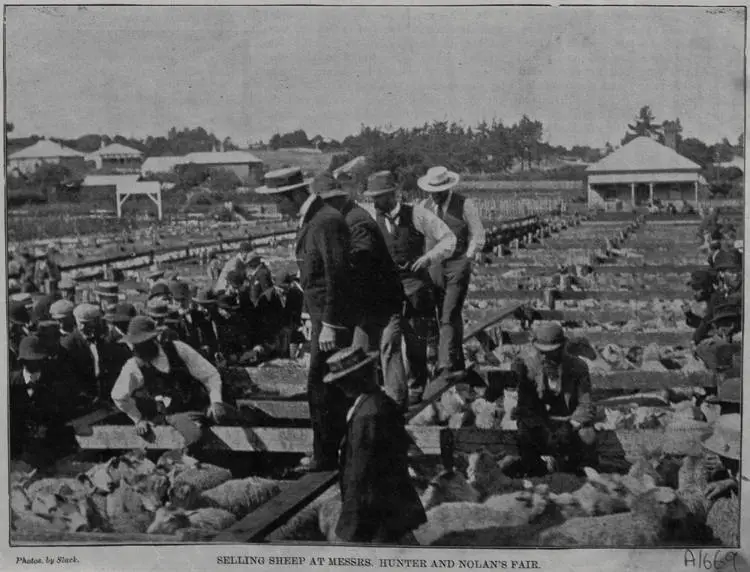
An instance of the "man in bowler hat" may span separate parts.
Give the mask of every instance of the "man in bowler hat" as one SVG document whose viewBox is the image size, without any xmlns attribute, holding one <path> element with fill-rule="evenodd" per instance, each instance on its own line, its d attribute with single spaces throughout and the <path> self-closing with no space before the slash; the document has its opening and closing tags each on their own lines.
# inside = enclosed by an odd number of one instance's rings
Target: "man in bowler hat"
<svg viewBox="0 0 750 572">
<path fill-rule="evenodd" d="M 325 204 L 310 188 L 311 179 L 305 179 L 299 167 L 267 172 L 264 185 L 255 192 L 273 197 L 281 214 L 299 218 L 296 252 L 306 309 L 311 318 L 312 328 L 308 394 L 314 438 L 313 457 L 307 466 L 310 471 L 328 470 L 336 466 L 337 445 L 345 429 L 346 399 L 338 389 L 325 386 L 323 382 L 327 367 L 326 360 L 336 349 L 349 345 L 351 340 L 352 316 L 356 315 L 356 309 L 351 307 L 351 290 L 349 276 L 350 233 L 343 216 L 334 208 Z"/>
</svg>

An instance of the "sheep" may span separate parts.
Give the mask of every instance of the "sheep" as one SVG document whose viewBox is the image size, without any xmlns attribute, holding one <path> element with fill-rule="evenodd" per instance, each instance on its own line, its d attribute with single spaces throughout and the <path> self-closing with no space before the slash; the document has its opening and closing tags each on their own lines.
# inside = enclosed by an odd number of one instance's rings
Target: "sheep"
<svg viewBox="0 0 750 572">
<path fill-rule="evenodd" d="M 725 546 L 740 546 L 739 530 L 740 524 L 740 510 L 739 499 L 737 495 L 731 495 L 731 496 L 719 498 L 712 505 L 708 512 L 706 522 L 707 526 L 711 528 L 715 537 Z"/>
<path fill-rule="evenodd" d="M 325 516 L 321 516 L 323 505 L 332 499 L 340 501 L 340 489 L 335 486 L 330 488 L 320 496 L 293 516 L 289 521 L 268 535 L 266 539 L 268 542 L 289 541 L 293 540 L 322 541 L 326 540 L 327 534 L 331 527 L 329 523 L 333 515 L 331 507 L 326 508 Z M 326 532 L 322 532 L 325 527 Z"/>
<path fill-rule="evenodd" d="M 461 473 L 454 471 L 443 471 L 430 481 L 426 489 L 422 494 L 420 498 L 425 511 L 446 502 L 453 502 L 462 501 L 476 503 L 479 501 L 480 495 L 478 491 L 468 483 Z"/>
<path fill-rule="evenodd" d="M 61 493 L 67 495 L 74 494 L 79 497 L 85 496 L 89 489 L 86 483 L 77 478 L 45 478 L 30 483 L 26 489 L 27 496 L 31 499 L 41 494 L 56 494 Z"/>
<path fill-rule="evenodd" d="M 678 472 L 678 495 L 688 508 L 689 512 L 697 519 L 706 522 L 710 504 L 705 497 L 704 491 L 708 483 L 708 469 L 705 461 L 702 457 L 694 455 L 685 455 Z"/>
<path fill-rule="evenodd" d="M 92 519 L 96 516 L 88 498 L 72 495 L 68 496 L 56 493 L 38 492 L 31 502 L 30 513 L 53 522 L 64 524 L 64 529 L 73 532 L 88 531 L 92 529 Z M 100 523 L 94 522 L 93 527 L 98 528 Z"/>
<path fill-rule="evenodd" d="M 156 512 L 153 520 L 146 530 L 147 534 L 173 534 L 182 529 L 198 530 L 212 533 L 217 533 L 233 525 L 238 520 L 231 512 L 216 508 L 203 508 L 191 511 L 185 511 L 169 506 L 159 508 Z"/>
<path fill-rule="evenodd" d="M 153 506 L 128 483 L 123 481 L 118 488 L 106 497 L 106 512 L 112 528 L 116 532 L 136 532 L 141 533 L 146 531 L 153 519 Z"/>
<path fill-rule="evenodd" d="M 175 467 L 170 474 L 170 480 L 174 488 L 184 484 L 190 485 L 200 492 L 208 490 L 218 486 L 228 481 L 232 478 L 231 472 L 227 469 L 213 465 L 199 462 L 193 467 L 182 470 Z"/>
<path fill-rule="evenodd" d="M 230 511 L 238 518 L 242 518 L 267 501 L 280 493 L 280 488 L 278 482 L 273 480 L 255 477 L 251 477 L 244 479 L 229 480 L 200 494 L 202 504 L 206 506 L 224 509 Z"/>
<path fill-rule="evenodd" d="M 689 518 L 687 507 L 681 502 L 674 491 L 667 487 L 655 487 L 636 498 L 631 512 L 592 517 L 579 517 L 570 519 L 541 533 L 539 539 L 539 546 L 611 547 L 676 546 L 697 540 L 704 541 L 707 537 L 707 532 L 694 524 Z"/>
<path fill-rule="evenodd" d="M 131 478 L 137 475 L 148 475 L 153 473 L 157 470 L 157 466 L 145 457 L 145 452 L 136 450 L 117 457 L 113 457 L 104 463 L 97 464 L 84 473 L 80 474 L 78 478 L 83 482 L 88 481 L 96 491 L 106 494 L 114 490 L 123 479 Z"/>
</svg>

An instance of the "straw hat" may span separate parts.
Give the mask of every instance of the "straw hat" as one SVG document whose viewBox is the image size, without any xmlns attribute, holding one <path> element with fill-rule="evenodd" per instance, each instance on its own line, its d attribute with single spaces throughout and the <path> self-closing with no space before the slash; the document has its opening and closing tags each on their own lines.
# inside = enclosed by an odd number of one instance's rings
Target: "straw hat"
<svg viewBox="0 0 750 572">
<path fill-rule="evenodd" d="M 720 416 L 715 424 L 713 434 L 703 442 L 704 449 L 730 459 L 739 460 L 740 456 L 741 414 L 729 414 Z"/>
<path fill-rule="evenodd" d="M 437 166 L 429 169 L 425 175 L 417 180 L 418 185 L 420 189 L 430 193 L 441 192 L 446 191 L 454 187 L 458 184 L 460 177 L 457 173 L 450 171 L 445 167 L 441 166 Z"/>
<path fill-rule="evenodd" d="M 302 171 L 300 167 L 293 167 L 267 172 L 264 177 L 265 185 L 256 189 L 257 194 L 277 194 L 286 192 L 301 188 L 310 186 L 313 181 L 312 178 L 304 178 Z"/>
<path fill-rule="evenodd" d="M 337 352 L 328 359 L 329 372 L 324 378 L 324 383 L 330 383 L 339 380 L 360 369 L 375 362 L 378 356 L 378 352 L 366 352 L 360 347 L 349 347 Z"/>
</svg>

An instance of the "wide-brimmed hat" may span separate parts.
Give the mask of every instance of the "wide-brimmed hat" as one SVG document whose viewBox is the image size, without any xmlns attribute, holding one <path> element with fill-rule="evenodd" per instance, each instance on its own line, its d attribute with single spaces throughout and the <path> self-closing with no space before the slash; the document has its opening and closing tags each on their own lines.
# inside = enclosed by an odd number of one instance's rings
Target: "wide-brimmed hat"
<svg viewBox="0 0 750 572">
<path fill-rule="evenodd" d="M 457 173 L 450 171 L 445 167 L 441 166 L 437 166 L 429 169 L 425 175 L 419 178 L 417 183 L 420 189 L 430 193 L 446 191 L 454 187 L 458 184 L 460 177 Z"/>
<path fill-rule="evenodd" d="M 121 340 L 121 342 L 136 345 L 148 341 L 157 337 L 164 328 L 159 328 L 154 320 L 147 316 L 135 316 L 129 323 L 126 335 Z"/>
<path fill-rule="evenodd" d="M 733 304 L 726 304 L 717 307 L 714 311 L 714 314 L 711 320 L 711 323 L 715 323 L 722 320 L 741 320 L 742 314 L 742 310 L 740 306 Z"/>
<path fill-rule="evenodd" d="M 173 281 L 169 283 L 169 289 L 172 296 L 176 301 L 186 300 L 190 300 L 190 286 L 188 283 L 181 281 Z"/>
<path fill-rule="evenodd" d="M 116 298 L 119 296 L 119 287 L 117 283 L 113 282 L 100 282 L 96 287 L 94 293 L 101 297 Z"/>
<path fill-rule="evenodd" d="M 355 346 L 340 350 L 330 357 L 327 361 L 329 372 L 324 378 L 324 383 L 330 383 L 344 378 L 353 372 L 375 362 L 378 356 L 378 352 L 367 352 L 359 346 Z"/>
<path fill-rule="evenodd" d="M 100 307 L 92 304 L 85 303 L 79 305 L 75 308 L 73 313 L 76 321 L 83 323 L 92 322 L 102 317 L 102 312 Z"/>
<path fill-rule="evenodd" d="M 211 288 L 204 288 L 199 290 L 193 298 L 193 302 L 200 305 L 209 305 L 216 304 L 217 300 L 215 294 Z"/>
<path fill-rule="evenodd" d="M 742 394 L 742 378 L 730 378 L 720 382 L 718 387 L 717 394 L 707 397 L 705 401 L 712 403 L 725 403 L 738 404 L 742 402 L 741 398 Z"/>
<path fill-rule="evenodd" d="M 18 353 L 18 359 L 22 361 L 38 361 L 50 358 L 51 357 L 50 348 L 36 335 L 30 335 L 21 340 Z"/>
<path fill-rule="evenodd" d="M 330 173 L 324 173 L 313 180 L 311 187 L 313 191 L 324 200 L 326 200 L 338 197 L 349 197 L 349 192 L 341 188 L 339 184 Z"/>
<path fill-rule="evenodd" d="M 368 197 L 376 197 L 388 193 L 395 192 L 397 188 L 395 177 L 391 171 L 383 170 L 370 175 L 367 180 L 367 187 L 363 194 Z"/>
<path fill-rule="evenodd" d="M 156 319 L 161 318 L 166 318 L 169 313 L 169 304 L 162 299 L 158 298 L 152 298 L 147 302 L 146 311 L 147 315 L 151 317 Z"/>
<path fill-rule="evenodd" d="M 150 300 L 153 298 L 160 296 L 171 296 L 171 292 L 168 284 L 164 282 L 158 282 L 152 286 L 149 292 L 148 299 Z"/>
<path fill-rule="evenodd" d="M 741 270 L 742 260 L 741 256 L 739 252 L 721 251 L 716 255 L 714 262 L 714 269 L 717 271 L 733 271 L 737 272 Z"/>
<path fill-rule="evenodd" d="M 565 342 L 566 338 L 562 326 L 556 323 L 548 323 L 539 325 L 534 332 L 532 344 L 538 349 L 543 352 L 553 351 L 561 347 Z"/>
<path fill-rule="evenodd" d="M 265 184 L 254 191 L 260 194 L 276 194 L 290 191 L 308 186 L 313 182 L 313 178 L 304 178 L 302 171 L 300 167 L 292 167 L 271 171 L 265 174 L 264 180 Z"/>
<path fill-rule="evenodd" d="M 27 325 L 30 321 L 30 315 L 28 310 L 23 303 L 16 301 L 11 301 L 9 305 L 9 319 L 11 323 L 18 325 Z"/>
<path fill-rule="evenodd" d="M 741 414 L 727 414 L 719 417 L 714 426 L 713 434 L 703 442 L 703 447 L 709 451 L 730 459 L 736 460 L 740 459 Z"/>
<path fill-rule="evenodd" d="M 50 306 L 49 311 L 51 318 L 56 319 L 62 319 L 68 316 L 73 316 L 75 305 L 71 302 L 67 300 L 57 300 Z"/>
</svg>

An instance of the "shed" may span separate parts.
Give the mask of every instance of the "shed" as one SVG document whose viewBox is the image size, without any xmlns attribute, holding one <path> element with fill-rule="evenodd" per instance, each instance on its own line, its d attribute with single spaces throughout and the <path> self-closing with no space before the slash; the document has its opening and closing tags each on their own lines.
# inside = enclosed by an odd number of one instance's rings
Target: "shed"
<svg viewBox="0 0 750 572">
<path fill-rule="evenodd" d="M 646 137 L 638 137 L 595 164 L 589 166 L 586 170 L 589 207 L 602 206 L 617 201 L 634 207 L 647 204 L 657 199 L 663 202 L 681 201 L 690 202 L 697 206 L 701 166 L 679 154 L 673 149 Z"/>
<path fill-rule="evenodd" d="M 181 158 L 180 164 L 193 164 L 211 168 L 228 170 L 233 172 L 242 180 L 247 182 L 253 179 L 259 179 L 263 172 L 263 161 L 256 156 L 246 151 L 239 151 L 217 152 L 197 152 L 191 153 Z"/>
</svg>

